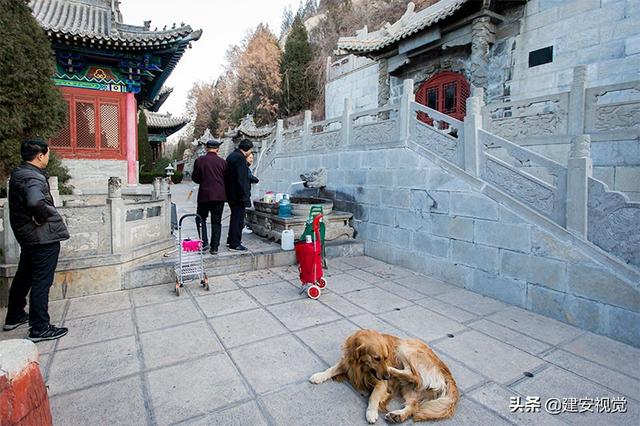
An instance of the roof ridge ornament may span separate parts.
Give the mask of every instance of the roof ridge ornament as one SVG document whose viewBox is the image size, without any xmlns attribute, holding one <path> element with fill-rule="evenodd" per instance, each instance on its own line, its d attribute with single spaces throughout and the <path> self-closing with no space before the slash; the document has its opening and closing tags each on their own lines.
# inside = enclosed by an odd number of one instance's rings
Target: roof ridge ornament
<svg viewBox="0 0 640 426">
<path fill-rule="evenodd" d="M 359 39 L 364 39 L 367 37 L 368 33 L 368 27 L 367 25 L 363 25 L 365 26 L 361 29 L 356 31 L 356 37 Z"/>
</svg>

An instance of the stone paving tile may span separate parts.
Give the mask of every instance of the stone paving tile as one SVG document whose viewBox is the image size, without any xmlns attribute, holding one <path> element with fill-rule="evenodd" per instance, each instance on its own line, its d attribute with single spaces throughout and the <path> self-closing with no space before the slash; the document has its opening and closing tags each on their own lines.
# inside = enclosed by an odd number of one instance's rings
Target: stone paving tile
<svg viewBox="0 0 640 426">
<path fill-rule="evenodd" d="M 136 289 L 130 291 L 133 301 L 134 306 L 138 307 L 151 304 L 167 302 L 176 300 L 175 288 L 173 284 L 162 284 L 159 285 Z"/>
<path fill-rule="evenodd" d="M 118 291 L 115 292 L 89 296 L 80 298 L 74 298 L 69 301 L 69 308 L 65 319 L 70 319 L 114 311 L 129 309 L 131 306 L 128 292 Z"/>
<path fill-rule="evenodd" d="M 640 396 L 640 381 L 629 376 L 610 369 L 562 350 L 556 350 L 543 357 L 547 361 L 563 368 L 574 372 L 583 377 L 596 382 L 613 390 L 632 398 L 638 399 Z"/>
<path fill-rule="evenodd" d="M 232 291 L 200 297 L 196 299 L 198 304 L 204 312 L 207 317 L 211 317 L 224 315 L 254 308 L 259 306 L 255 301 L 242 290 L 238 290 L 236 291 Z"/>
<path fill-rule="evenodd" d="M 460 289 L 435 296 L 438 299 L 461 308 L 478 315 L 486 315 L 498 311 L 507 307 L 508 305 L 494 299 L 463 289 Z"/>
<path fill-rule="evenodd" d="M 355 425 L 368 425 L 365 418 L 366 400 L 360 397 L 345 384 L 332 381 L 328 381 L 319 385 L 315 385 L 308 382 L 289 387 L 277 392 L 261 397 L 263 404 L 278 425 L 313 426 L 330 425 L 342 425 L 346 426 Z M 384 420 L 378 420 L 378 424 L 384 424 Z"/>
<path fill-rule="evenodd" d="M 436 350 L 434 351 L 439 358 L 447 365 L 456 381 L 458 388 L 461 392 L 465 392 L 474 387 L 486 381 L 484 377 L 468 368 L 461 363 Z"/>
<path fill-rule="evenodd" d="M 38 362 L 41 372 L 42 375 L 46 382 L 46 380 L 48 372 L 47 368 L 50 355 L 48 354 L 39 354 L 39 358 Z"/>
<path fill-rule="evenodd" d="M 265 270 L 260 270 L 240 273 L 231 275 L 228 277 L 233 280 L 238 286 L 243 287 L 250 287 L 258 285 L 265 285 L 271 283 L 277 282 L 282 280 L 281 277 L 267 269 L 263 269 Z"/>
<path fill-rule="evenodd" d="M 361 269 L 351 269 L 353 270 L 348 270 L 343 273 L 351 275 L 359 279 L 371 284 L 389 281 L 385 278 L 376 275 Z"/>
<path fill-rule="evenodd" d="M 398 328 L 426 342 L 446 336 L 448 334 L 456 334 L 466 328 L 464 325 L 433 312 L 419 306 L 412 306 L 396 311 L 392 311 L 380 315 L 381 318 Z"/>
<path fill-rule="evenodd" d="M 377 288 L 370 288 L 357 291 L 346 294 L 344 297 L 351 302 L 371 312 L 376 313 L 385 312 L 406 307 L 414 304 L 387 291 Z"/>
<path fill-rule="evenodd" d="M 402 285 L 425 295 L 430 296 L 441 294 L 460 289 L 461 288 L 443 282 L 434 278 L 415 274 L 413 275 L 404 277 L 394 280 L 396 282 Z"/>
<path fill-rule="evenodd" d="M 306 293 L 300 294 L 299 291 L 300 287 L 296 287 L 287 281 L 282 281 L 271 284 L 256 287 L 248 290 L 253 297 L 258 300 L 258 302 L 264 305 L 268 305 L 306 298 Z"/>
<path fill-rule="evenodd" d="M 388 265 L 384 262 L 370 257 L 364 256 L 354 256 L 352 257 L 344 257 L 340 260 L 344 263 L 350 265 L 355 268 L 363 269 L 371 267 L 381 266 Z"/>
<path fill-rule="evenodd" d="M 205 321 L 186 324 L 160 330 L 153 331 L 141 334 L 140 338 L 146 369 L 153 368 L 199 357 L 208 354 L 222 350 L 222 346 L 214 334 Z"/>
<path fill-rule="evenodd" d="M 327 270 L 331 271 L 332 270 L 347 271 L 352 269 L 356 269 L 356 267 L 346 262 L 345 259 L 349 259 L 345 257 L 345 258 L 334 259 L 330 259 L 326 262 L 328 262 L 328 266 Z"/>
<path fill-rule="evenodd" d="M 222 410 L 179 423 L 180 425 L 199 426 L 221 425 L 228 426 L 266 426 L 269 424 L 255 402 L 251 401 L 230 408 L 222 409 Z"/>
<path fill-rule="evenodd" d="M 48 375 L 49 394 L 53 395 L 120 378 L 140 371 L 141 367 L 137 354 L 137 350 L 134 336 L 66 350 L 56 351 Z"/>
<path fill-rule="evenodd" d="M 211 319 L 210 322 L 227 348 L 233 347 L 278 335 L 283 334 L 289 331 L 283 326 L 267 312 L 263 308 L 249 311 L 237 313 Z"/>
<path fill-rule="evenodd" d="M 425 297 L 415 301 L 415 303 L 439 314 L 459 322 L 464 322 L 477 319 L 477 315 L 471 313 L 462 309 L 460 309 L 450 304 L 431 297 Z"/>
<path fill-rule="evenodd" d="M 289 265 L 291 266 L 286 266 L 271 268 L 269 270 L 285 280 L 295 281 L 299 280 L 299 271 L 297 265 Z"/>
<path fill-rule="evenodd" d="M 385 279 L 391 280 L 395 280 L 406 277 L 412 277 L 416 275 L 415 273 L 405 268 L 393 265 L 383 263 L 383 264 L 365 268 L 361 268 L 366 271 L 373 274 Z"/>
<path fill-rule="evenodd" d="M 200 314 L 190 298 L 186 297 L 182 298 L 175 298 L 173 302 L 144 306 L 136 309 L 135 313 L 139 331 L 143 332 L 176 325 L 201 319 Z"/>
<path fill-rule="evenodd" d="M 303 341 L 324 361 L 329 365 L 335 364 L 340 359 L 342 345 L 346 338 L 361 328 L 345 320 L 340 321 L 311 328 L 294 333 Z"/>
<path fill-rule="evenodd" d="M 304 299 L 277 305 L 273 305 L 266 308 L 283 323 L 288 329 L 293 331 L 337 320 L 341 317 L 326 306 L 316 300 L 308 299 Z"/>
<path fill-rule="evenodd" d="M 435 344 L 435 348 L 465 364 L 489 378 L 499 383 L 506 384 L 522 376 L 523 372 L 532 370 L 544 364 L 542 360 L 497 340 L 474 331 L 469 331 L 455 336 L 455 338 L 444 340 Z"/>
<path fill-rule="evenodd" d="M 196 297 L 207 295 L 234 290 L 238 290 L 239 288 L 234 281 L 227 276 L 214 276 L 209 278 L 209 284 L 210 290 L 207 291 L 206 289 L 199 285 L 193 285 L 187 286 L 188 290 L 192 294 Z"/>
<path fill-rule="evenodd" d="M 510 398 L 518 396 L 515 392 L 509 390 L 495 383 L 491 382 L 470 393 L 469 397 L 475 401 L 509 419 L 519 425 L 529 425 L 533 426 L 544 425 L 548 425 L 552 426 L 565 424 L 556 417 L 545 412 L 543 407 L 538 413 L 528 412 L 518 412 L 512 413 L 509 407 L 510 403 Z M 526 402 L 526 396 L 522 400 Z"/>
<path fill-rule="evenodd" d="M 372 287 L 372 285 L 349 274 L 344 273 L 342 274 L 338 274 L 328 278 L 327 281 L 327 289 L 332 292 L 339 294 L 342 294 L 353 291 Z"/>
<path fill-rule="evenodd" d="M 567 344 L 563 348 L 568 351 L 595 362 L 603 365 L 607 365 L 632 377 L 640 379 L 640 348 L 636 348 L 616 341 L 609 338 L 591 333 L 586 334 Z"/>
<path fill-rule="evenodd" d="M 277 389 L 285 385 L 305 380 L 312 374 L 327 367 L 311 352 L 292 336 L 288 335 L 270 339 L 233 349 L 229 351 L 237 366 L 256 392 L 260 394 Z M 309 405 L 309 401 L 299 400 L 298 403 L 302 405 Z"/>
<path fill-rule="evenodd" d="M 107 384 L 94 386 L 80 391 L 52 397 L 50 402 L 54 424 L 67 426 L 104 425 L 144 425 L 148 424 L 142 385 L 140 376 L 135 376 Z"/>
<path fill-rule="evenodd" d="M 483 425 L 492 426 L 509 425 L 510 423 L 500 417 L 496 414 L 488 410 L 482 406 L 472 401 L 469 398 L 463 397 L 459 401 L 455 415 L 450 419 L 439 422 L 438 424 L 456 426 L 472 426 Z"/>
<path fill-rule="evenodd" d="M 545 317 L 523 309 L 515 307 L 510 307 L 487 317 L 490 320 L 529 336 L 553 345 L 556 345 L 585 333 L 581 330 L 553 319 Z"/>
<path fill-rule="evenodd" d="M 149 392 L 157 424 L 164 425 L 172 423 L 201 414 L 205 414 L 217 408 L 246 398 L 250 395 L 233 365 L 231 361 L 226 354 L 219 354 L 192 361 L 186 361 L 180 364 L 148 372 Z"/>
<path fill-rule="evenodd" d="M 354 316 L 348 319 L 353 322 L 363 329 L 373 329 L 377 330 L 382 333 L 394 335 L 403 338 L 407 338 L 411 337 L 406 332 L 399 329 L 383 321 L 373 314 L 368 313 L 366 314 Z"/>
<path fill-rule="evenodd" d="M 544 343 L 490 321 L 482 319 L 468 324 L 467 325 L 475 330 L 480 331 L 526 352 L 536 355 L 550 348 L 550 346 Z"/>
<path fill-rule="evenodd" d="M 550 398 L 574 398 L 578 399 L 585 398 L 620 397 L 620 396 L 596 384 L 567 371 L 552 366 L 537 374 L 533 377 L 513 385 L 514 390 L 522 395 L 531 396 L 539 396 L 544 403 Z M 586 412 L 582 413 L 573 413 L 567 412 L 559 414 L 557 417 L 570 424 L 581 425 L 637 425 L 637 421 L 640 417 L 640 403 L 628 399 L 627 404 L 628 413 L 611 414 Z"/>
<path fill-rule="evenodd" d="M 329 307 L 344 316 L 351 316 L 358 315 L 362 314 L 366 312 L 361 308 L 346 300 L 342 296 L 332 293 L 323 293 L 320 298 L 321 303 Z"/>
<path fill-rule="evenodd" d="M 65 349 L 71 347 L 122 337 L 129 336 L 134 334 L 134 329 L 131 311 L 119 311 L 84 317 L 65 321 L 65 327 L 69 328 L 68 334 L 58 342 L 58 349 Z"/>
<path fill-rule="evenodd" d="M 50 318 L 51 323 L 56 324 L 61 324 L 63 315 L 65 309 L 68 302 L 67 300 L 61 300 L 59 301 L 50 301 L 48 307 Z M 0 320 L 4 320 L 5 316 L 3 314 Z"/>
<path fill-rule="evenodd" d="M 424 298 L 424 295 L 417 292 L 404 286 L 388 280 L 383 281 L 375 283 L 376 286 L 384 290 L 402 298 L 411 301 L 415 301 L 419 299 Z"/>
</svg>

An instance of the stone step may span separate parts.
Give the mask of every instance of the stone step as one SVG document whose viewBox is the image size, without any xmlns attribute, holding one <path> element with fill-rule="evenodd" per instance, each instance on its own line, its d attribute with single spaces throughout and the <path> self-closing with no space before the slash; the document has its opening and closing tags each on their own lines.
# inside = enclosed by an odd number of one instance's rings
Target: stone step
<svg viewBox="0 0 640 426">
<path fill-rule="evenodd" d="M 209 277 L 283 266 L 296 265 L 295 251 L 282 251 L 275 243 L 272 247 L 266 248 L 258 252 L 224 254 L 216 256 L 205 254 L 204 267 Z M 174 264 L 177 260 L 174 252 L 170 257 L 164 257 L 152 260 L 135 267 L 125 273 L 123 288 L 128 289 L 175 282 Z M 326 255 L 329 260 L 328 264 L 330 269 L 330 259 L 349 256 L 364 256 L 364 243 L 356 240 L 343 241 L 327 242 L 326 247 Z"/>
</svg>

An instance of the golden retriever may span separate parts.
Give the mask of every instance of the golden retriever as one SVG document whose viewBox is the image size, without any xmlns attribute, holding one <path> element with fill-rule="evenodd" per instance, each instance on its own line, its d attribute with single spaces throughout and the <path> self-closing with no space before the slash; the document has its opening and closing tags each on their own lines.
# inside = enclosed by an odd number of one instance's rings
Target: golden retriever
<svg viewBox="0 0 640 426">
<path fill-rule="evenodd" d="M 375 423 L 378 418 L 378 409 L 386 411 L 387 403 L 396 396 L 404 398 L 404 408 L 386 413 L 385 419 L 389 422 L 394 423 L 405 422 L 410 416 L 415 421 L 443 419 L 453 416 L 459 398 L 459 394 L 455 380 L 448 368 L 425 343 L 416 339 L 404 339 L 372 330 L 360 330 L 348 337 L 343 346 L 342 356 L 338 363 L 324 371 L 314 374 L 309 379 L 311 383 L 318 384 L 332 378 L 339 380 L 346 378 L 358 390 L 371 392 L 365 417 L 369 423 Z"/>
</svg>

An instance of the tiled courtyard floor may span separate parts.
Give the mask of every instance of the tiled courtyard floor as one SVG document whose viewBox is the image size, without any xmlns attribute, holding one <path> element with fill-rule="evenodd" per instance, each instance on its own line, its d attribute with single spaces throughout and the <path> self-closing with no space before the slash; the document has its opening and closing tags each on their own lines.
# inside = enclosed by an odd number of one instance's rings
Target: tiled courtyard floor
<svg viewBox="0 0 640 426">
<path fill-rule="evenodd" d="M 141 424 L 246 425 L 363 425 L 366 399 L 344 383 L 309 384 L 307 377 L 337 361 L 342 340 L 357 328 L 372 328 L 402 336 L 412 336 L 426 340 L 449 365 L 463 393 L 456 416 L 446 424 L 492 425 L 507 424 L 638 424 L 640 413 L 640 350 L 476 294 L 367 257 L 352 257 L 331 261 L 329 289 L 316 302 L 298 294 L 297 274 L 293 266 L 213 278 L 211 293 L 200 289 L 197 283 L 190 283 L 180 297 L 176 297 L 170 284 L 55 302 L 50 305 L 53 321 L 70 328 L 69 334 L 58 341 L 37 343 L 41 355 L 41 367 L 49 389 L 55 425 Z M 552 398 L 584 398 L 625 397 L 627 414 L 564 413 L 555 417 L 545 413 L 509 413 L 510 396 Z M 1 339 L 25 337 L 27 328 L 1 333 Z"/>
</svg>

